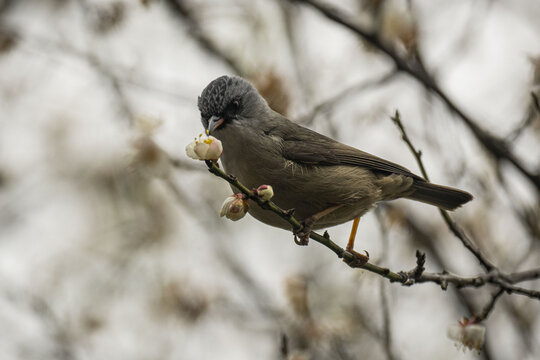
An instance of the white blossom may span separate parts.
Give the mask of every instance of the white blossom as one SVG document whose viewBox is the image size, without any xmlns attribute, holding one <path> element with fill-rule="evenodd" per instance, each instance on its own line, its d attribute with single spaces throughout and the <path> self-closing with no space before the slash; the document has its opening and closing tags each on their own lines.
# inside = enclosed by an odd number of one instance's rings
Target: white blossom
<svg viewBox="0 0 540 360">
<path fill-rule="evenodd" d="M 218 160 L 222 153 L 223 149 L 221 141 L 212 136 L 204 136 L 201 133 L 198 138 L 196 138 L 186 146 L 185 150 L 187 155 L 191 158 L 198 160 Z"/>
</svg>

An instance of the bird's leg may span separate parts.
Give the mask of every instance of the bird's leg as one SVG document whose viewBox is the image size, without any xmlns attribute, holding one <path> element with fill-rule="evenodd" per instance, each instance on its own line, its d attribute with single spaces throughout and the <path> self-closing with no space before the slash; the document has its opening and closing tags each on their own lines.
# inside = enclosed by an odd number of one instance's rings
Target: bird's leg
<svg viewBox="0 0 540 360">
<path fill-rule="evenodd" d="M 366 255 L 359 253 L 354 250 L 354 244 L 360 218 L 361 217 L 358 217 L 353 220 L 353 224 L 348 242 L 346 248 L 346 250 L 355 256 L 355 264 L 359 265 L 363 265 L 369 261 L 369 254 L 366 250 Z"/>
<path fill-rule="evenodd" d="M 302 221 L 302 228 L 298 231 L 294 233 L 294 240 L 296 244 L 303 246 L 307 245 L 309 241 L 309 238 L 312 228 L 316 221 L 329 214 L 342 206 L 342 204 L 336 205 L 328 208 L 320 212 L 310 216 Z"/>
</svg>

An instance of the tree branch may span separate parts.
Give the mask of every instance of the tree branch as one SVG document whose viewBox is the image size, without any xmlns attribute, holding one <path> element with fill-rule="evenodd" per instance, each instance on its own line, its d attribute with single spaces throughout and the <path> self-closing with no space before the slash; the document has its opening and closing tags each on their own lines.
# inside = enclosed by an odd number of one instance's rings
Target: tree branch
<svg viewBox="0 0 540 360">
<path fill-rule="evenodd" d="M 229 175 L 224 172 L 215 164 L 211 161 L 206 161 L 209 171 L 215 175 L 222 178 L 227 181 L 259 206 L 262 208 L 273 212 L 291 224 L 293 230 L 298 231 L 302 229 L 302 225 L 293 215 L 293 211 L 283 210 L 271 201 L 265 201 L 261 199 L 245 186 L 239 182 L 235 176 Z M 351 253 L 347 251 L 331 240 L 327 232 L 322 235 L 312 231 L 310 234 L 310 238 L 332 250 L 338 257 L 343 259 L 350 267 L 356 267 L 364 269 L 382 276 L 393 282 L 403 282 L 403 277 L 398 274 L 391 271 L 389 269 L 380 267 L 371 263 L 359 264 L 356 257 Z"/>
<path fill-rule="evenodd" d="M 307 125 L 312 124 L 317 115 L 331 111 L 338 103 L 343 101 L 349 96 L 385 85 L 395 78 L 397 72 L 394 70 L 384 74 L 381 78 L 370 79 L 351 86 L 339 92 L 330 98 L 323 101 L 316 105 L 309 113 L 302 116 L 296 121 L 300 124 Z"/>
<path fill-rule="evenodd" d="M 192 10 L 185 4 L 185 0 L 167 0 L 165 1 L 175 16 L 187 25 L 191 36 L 199 43 L 201 47 L 205 50 L 212 56 L 221 60 L 236 74 L 240 76 L 243 72 L 240 66 L 236 60 L 228 54 L 227 54 L 216 46 L 214 42 L 204 33 Z"/>
<path fill-rule="evenodd" d="M 448 227 L 452 232 L 462 243 L 478 260 L 481 264 L 488 272 L 496 269 L 495 265 L 488 260 L 481 252 L 477 246 L 468 236 L 451 218 L 447 211 L 439 209 L 440 213 Z M 422 154 L 420 150 L 416 150 L 405 130 L 400 118 L 399 112 L 396 109 L 395 115 L 391 118 L 401 132 L 402 138 L 413 154 L 419 167 L 423 177 L 429 182 L 429 178 L 421 158 Z"/>
<path fill-rule="evenodd" d="M 504 292 L 503 288 L 498 290 L 498 291 L 493 294 L 492 294 L 490 302 L 485 306 L 480 314 L 473 316 L 474 321 L 476 322 L 480 322 L 487 318 L 491 312 L 494 308 L 495 304 L 499 298 Z"/>
<path fill-rule="evenodd" d="M 527 271 L 516 272 L 511 274 L 507 276 L 508 281 L 511 283 L 516 283 L 529 280 L 536 279 L 540 278 L 540 268 L 534 268 L 536 269 L 525 270 Z"/>
<path fill-rule="evenodd" d="M 445 272 L 441 273 L 424 273 L 425 255 L 417 250 L 417 266 L 410 271 L 394 272 L 387 268 L 377 266 L 371 263 L 360 263 L 355 256 L 331 240 L 327 231 L 322 235 L 312 231 L 310 234 L 310 238 L 330 249 L 349 266 L 353 268 L 360 268 L 377 274 L 387 279 L 391 282 L 398 282 L 407 286 L 411 286 L 417 283 L 426 283 L 430 282 L 439 284 L 444 291 L 449 284 L 455 284 L 458 288 L 469 287 L 479 287 L 489 284 L 496 286 L 508 293 L 514 293 L 534 298 L 540 299 L 540 292 L 519 287 L 512 284 L 506 279 L 512 279 L 512 274 L 505 275 L 496 270 L 473 277 L 462 277 Z M 294 231 L 302 230 L 302 225 L 293 215 L 293 210 L 283 210 L 271 201 L 265 201 L 258 197 L 254 192 L 238 181 L 235 176 L 227 174 L 211 161 L 206 161 L 206 165 L 211 173 L 227 181 L 248 198 L 264 209 L 273 212 L 289 223 Z M 540 276 L 538 272 L 520 272 L 515 278 L 515 282 L 535 279 Z"/>
</svg>

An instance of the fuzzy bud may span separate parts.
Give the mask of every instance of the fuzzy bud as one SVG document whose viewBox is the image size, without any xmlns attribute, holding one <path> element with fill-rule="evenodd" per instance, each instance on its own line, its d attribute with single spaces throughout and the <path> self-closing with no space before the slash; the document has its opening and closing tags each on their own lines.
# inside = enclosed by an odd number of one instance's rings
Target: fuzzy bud
<svg viewBox="0 0 540 360">
<path fill-rule="evenodd" d="M 244 217 L 248 209 L 248 202 L 244 199 L 244 195 L 240 193 L 227 197 L 223 203 L 220 212 L 220 216 L 222 217 L 224 216 L 233 221 L 236 221 Z"/>
<path fill-rule="evenodd" d="M 484 344 L 485 340 L 485 334 L 486 330 L 485 326 L 484 326 L 465 319 L 457 324 L 453 324 L 448 327 L 447 332 L 447 336 L 451 339 L 456 341 L 456 346 L 461 347 L 465 350 L 467 349 L 480 351 Z"/>
<path fill-rule="evenodd" d="M 256 189 L 256 193 L 262 200 L 267 201 L 271 199 L 274 195 L 274 194 L 272 186 L 268 185 L 261 185 Z"/>
</svg>

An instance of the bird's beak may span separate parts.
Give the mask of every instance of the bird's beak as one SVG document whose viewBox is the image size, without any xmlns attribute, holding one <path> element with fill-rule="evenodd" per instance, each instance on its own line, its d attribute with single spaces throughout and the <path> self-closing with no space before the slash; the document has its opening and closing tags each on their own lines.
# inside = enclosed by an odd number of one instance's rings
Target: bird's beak
<svg viewBox="0 0 540 360">
<path fill-rule="evenodd" d="M 224 120 L 222 117 L 216 116 L 212 116 L 209 120 L 207 129 L 207 133 L 209 134 L 216 130 L 219 126 L 223 124 Z"/>
</svg>

